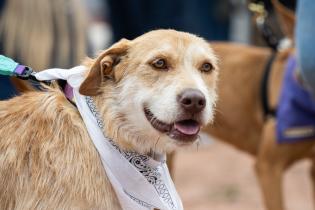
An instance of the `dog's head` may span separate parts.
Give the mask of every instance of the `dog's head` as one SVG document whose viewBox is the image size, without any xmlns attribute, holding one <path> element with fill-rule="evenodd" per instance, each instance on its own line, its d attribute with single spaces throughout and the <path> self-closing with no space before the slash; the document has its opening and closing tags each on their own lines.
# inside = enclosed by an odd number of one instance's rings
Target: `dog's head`
<svg viewBox="0 0 315 210">
<path fill-rule="evenodd" d="M 94 96 L 98 106 L 101 110 L 105 123 L 105 132 L 123 147 L 131 148 L 142 153 L 147 152 L 153 149 L 159 152 L 170 151 L 179 146 L 190 145 L 197 139 L 200 128 L 214 119 L 214 106 L 216 99 L 217 60 L 212 50 L 207 42 L 200 38 L 187 33 L 170 30 L 157 30 L 145 34 L 131 41 L 123 39 L 102 53 L 91 65 L 89 73 L 80 88 L 80 94 Z"/>
</svg>

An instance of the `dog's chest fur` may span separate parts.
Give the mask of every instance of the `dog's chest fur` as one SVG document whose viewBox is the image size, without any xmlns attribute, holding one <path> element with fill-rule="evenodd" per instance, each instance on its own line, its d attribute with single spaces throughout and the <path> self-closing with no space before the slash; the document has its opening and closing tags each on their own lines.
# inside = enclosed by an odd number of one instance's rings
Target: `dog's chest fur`
<svg viewBox="0 0 315 210">
<path fill-rule="evenodd" d="M 85 128 L 84 124 L 78 112 L 65 98 L 62 93 L 56 90 L 51 90 L 47 92 L 30 93 L 7 101 L 0 102 L 0 206 L 4 209 L 106 209 L 116 210 L 121 209 L 110 183 L 104 171 L 102 164 Z"/>
</svg>

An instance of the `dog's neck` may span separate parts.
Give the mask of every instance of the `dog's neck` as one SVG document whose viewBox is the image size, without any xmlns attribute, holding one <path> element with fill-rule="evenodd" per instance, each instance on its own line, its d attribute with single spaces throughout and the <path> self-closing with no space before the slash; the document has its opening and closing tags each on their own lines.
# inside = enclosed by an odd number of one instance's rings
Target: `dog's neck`
<svg viewBox="0 0 315 210">
<path fill-rule="evenodd" d="M 149 146 L 147 142 L 143 142 L 148 139 L 144 137 L 138 132 L 131 133 L 129 130 L 133 128 L 127 123 L 127 117 L 120 113 L 117 113 L 112 109 L 117 106 L 117 100 L 112 97 L 108 97 L 113 94 L 106 94 L 106 96 L 101 96 L 92 97 L 103 121 L 104 121 L 104 126 L 103 131 L 107 137 L 111 139 L 122 149 L 128 151 L 134 151 L 140 154 L 146 154 L 153 157 L 155 160 L 154 156 L 158 157 L 160 153 L 155 150 Z M 106 92 L 109 93 L 110 89 L 107 89 Z"/>
</svg>

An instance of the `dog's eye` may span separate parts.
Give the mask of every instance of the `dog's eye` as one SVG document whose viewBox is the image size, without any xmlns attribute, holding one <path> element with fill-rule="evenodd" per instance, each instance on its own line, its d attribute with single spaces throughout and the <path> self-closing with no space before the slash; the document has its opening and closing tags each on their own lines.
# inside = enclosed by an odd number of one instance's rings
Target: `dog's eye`
<svg viewBox="0 0 315 210">
<path fill-rule="evenodd" d="M 158 69 L 166 69 L 168 68 L 167 63 L 165 59 L 157 59 L 152 62 L 152 66 Z"/>
<path fill-rule="evenodd" d="M 212 64 L 207 62 L 205 64 L 204 62 L 200 68 L 200 71 L 205 72 L 207 73 L 212 71 L 214 68 Z"/>
</svg>

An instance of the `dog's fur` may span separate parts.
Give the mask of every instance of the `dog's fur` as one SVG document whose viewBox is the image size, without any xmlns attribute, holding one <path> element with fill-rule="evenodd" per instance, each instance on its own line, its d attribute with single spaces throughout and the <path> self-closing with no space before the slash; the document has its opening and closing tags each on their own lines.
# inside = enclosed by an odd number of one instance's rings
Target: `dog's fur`
<svg viewBox="0 0 315 210">
<path fill-rule="evenodd" d="M 144 112 L 144 106 L 152 112 L 157 119 L 170 124 L 180 119 L 186 114 L 178 104 L 177 100 L 178 94 L 188 88 L 196 88 L 205 95 L 206 103 L 204 110 L 195 116 L 202 127 L 213 119 L 213 107 L 216 100 L 216 80 L 218 73 L 216 59 L 210 46 L 202 39 L 191 34 L 169 30 L 158 30 L 146 34 L 132 41 L 122 40 L 103 52 L 94 60 L 90 60 L 85 63 L 90 70 L 80 89 L 81 94 L 92 96 L 101 116 L 105 123 L 104 132 L 123 149 L 131 149 L 143 154 L 151 152 L 168 152 L 180 147 L 192 145 L 195 141 L 186 142 L 174 139 L 154 129 L 146 118 Z M 107 178 L 98 154 L 92 143 L 77 109 L 67 100 L 62 92 L 55 88 L 49 88 L 44 92 L 30 92 L 6 101 L 0 102 L 0 203 L 1 209 L 101 209 L 117 210 L 121 209 L 114 192 Z M 164 58 L 170 67 L 166 70 L 153 69 L 152 62 L 158 58 Z M 200 72 L 199 67 L 205 62 L 209 62 L 214 67 L 211 72 Z"/>
</svg>

